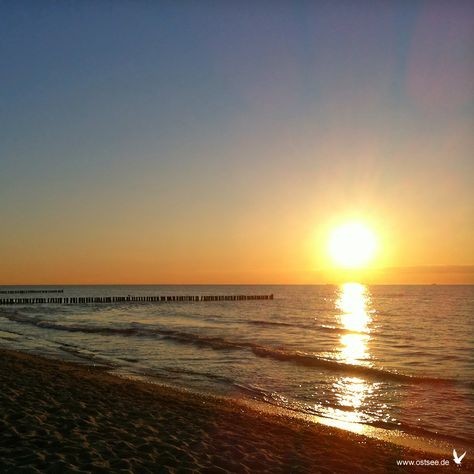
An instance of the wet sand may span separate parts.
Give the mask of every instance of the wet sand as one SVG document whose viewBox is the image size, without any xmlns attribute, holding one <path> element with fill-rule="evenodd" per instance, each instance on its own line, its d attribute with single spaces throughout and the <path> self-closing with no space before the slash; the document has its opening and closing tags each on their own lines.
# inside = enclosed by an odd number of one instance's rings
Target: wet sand
<svg viewBox="0 0 474 474">
<path fill-rule="evenodd" d="M 333 473 L 358 472 L 459 472 L 451 458 L 449 467 L 418 466 L 409 468 L 396 466 L 396 459 L 440 459 L 444 457 L 416 451 L 333 428 L 287 417 L 277 413 L 273 415 L 226 401 L 179 391 L 109 375 L 104 368 L 94 368 L 8 351 L 0 351 L 0 472 L 234 472 L 238 473 L 279 472 L 297 473 L 310 472 Z M 461 469 L 467 473 L 471 467 L 467 459 Z"/>
</svg>

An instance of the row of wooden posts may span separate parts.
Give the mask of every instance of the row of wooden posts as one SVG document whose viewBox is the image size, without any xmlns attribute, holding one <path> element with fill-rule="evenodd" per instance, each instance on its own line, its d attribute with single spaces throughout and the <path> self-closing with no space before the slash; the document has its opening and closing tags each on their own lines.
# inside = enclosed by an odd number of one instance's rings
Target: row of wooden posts
<svg viewBox="0 0 474 474">
<path fill-rule="evenodd" d="M 274 296 L 272 294 L 268 295 L 218 295 L 168 296 L 106 296 L 84 297 L 43 297 L 21 298 L 0 298 L 0 305 L 47 304 L 79 304 L 102 303 L 148 302 L 200 302 L 223 301 L 261 300 L 273 300 Z"/>
<path fill-rule="evenodd" d="M 21 290 L 17 289 L 12 289 L 10 290 L 0 290 L 0 294 L 22 294 L 43 293 L 62 293 L 65 291 L 62 289 L 25 289 Z"/>
</svg>

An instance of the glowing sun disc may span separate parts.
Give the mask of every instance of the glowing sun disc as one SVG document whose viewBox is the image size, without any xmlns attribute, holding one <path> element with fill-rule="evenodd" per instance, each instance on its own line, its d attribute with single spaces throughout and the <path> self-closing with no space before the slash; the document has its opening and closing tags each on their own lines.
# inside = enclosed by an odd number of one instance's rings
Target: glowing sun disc
<svg viewBox="0 0 474 474">
<path fill-rule="evenodd" d="M 329 238 L 328 252 L 332 260 L 337 266 L 345 268 L 359 268 L 368 264 L 373 258 L 376 252 L 377 242 L 374 232 L 365 225 L 359 222 L 351 222 L 342 225 L 333 230 Z"/>
</svg>

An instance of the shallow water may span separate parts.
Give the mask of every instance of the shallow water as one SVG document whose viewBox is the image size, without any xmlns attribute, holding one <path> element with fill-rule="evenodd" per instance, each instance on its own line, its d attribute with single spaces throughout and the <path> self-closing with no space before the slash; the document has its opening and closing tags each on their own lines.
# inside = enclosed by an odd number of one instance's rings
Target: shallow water
<svg viewBox="0 0 474 474">
<path fill-rule="evenodd" d="M 474 286 L 366 286 L 352 283 L 339 286 L 65 286 L 63 296 L 275 294 L 275 300 L 184 303 L 142 303 L 67 305 L 0 306 L 0 347 L 23 350 L 56 357 L 110 365 L 121 373 L 151 376 L 171 385 L 277 405 L 299 412 L 317 415 L 341 422 L 360 423 L 448 440 L 454 442 L 472 440 L 474 424 L 473 380 L 474 370 L 473 350 Z"/>
</svg>

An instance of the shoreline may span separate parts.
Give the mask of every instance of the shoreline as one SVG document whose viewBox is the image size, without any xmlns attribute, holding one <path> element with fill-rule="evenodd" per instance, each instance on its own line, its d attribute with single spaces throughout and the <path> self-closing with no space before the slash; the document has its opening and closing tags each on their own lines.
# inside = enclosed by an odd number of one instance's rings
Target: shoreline
<svg viewBox="0 0 474 474">
<path fill-rule="evenodd" d="M 301 423 L 333 429 L 340 435 L 347 433 L 353 434 L 393 445 L 403 449 L 408 449 L 436 456 L 451 457 L 453 446 L 470 451 L 473 447 L 463 440 L 457 439 L 453 440 L 429 437 L 424 434 L 417 435 L 399 430 L 389 429 L 356 422 L 348 422 L 313 414 L 305 413 L 288 408 L 259 401 L 255 399 L 239 398 L 223 395 L 218 395 L 181 387 L 174 387 L 162 382 L 154 376 L 131 374 L 103 366 L 109 375 L 141 384 L 145 384 L 154 387 L 159 391 L 163 390 L 172 396 L 197 397 L 207 400 L 219 406 L 228 407 L 232 409 L 243 409 L 256 416 L 262 416 L 277 420 L 281 419 L 289 423 Z"/>
<path fill-rule="evenodd" d="M 1 414 L 0 471 L 15 472 L 20 467 L 31 472 L 42 472 L 46 469 L 81 472 L 138 472 L 156 472 L 158 468 L 186 472 L 407 472 L 433 472 L 433 466 L 398 467 L 396 460 L 449 459 L 451 465 L 443 467 L 443 473 L 455 468 L 451 456 L 431 453 L 346 431 L 299 417 L 290 417 L 281 410 L 238 403 L 110 374 L 107 368 L 98 368 L 7 350 L 0 350 Z M 462 463 L 463 472 L 469 472 L 469 459 Z"/>
</svg>

